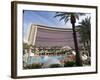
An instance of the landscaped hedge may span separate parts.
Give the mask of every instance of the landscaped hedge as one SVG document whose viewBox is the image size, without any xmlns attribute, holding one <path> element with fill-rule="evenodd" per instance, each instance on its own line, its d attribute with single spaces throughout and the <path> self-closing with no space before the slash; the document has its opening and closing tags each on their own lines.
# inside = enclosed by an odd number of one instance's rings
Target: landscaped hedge
<svg viewBox="0 0 100 80">
<path fill-rule="evenodd" d="M 69 61 L 64 63 L 64 67 L 72 67 L 76 64 L 75 63 L 74 61 Z"/>
<path fill-rule="evenodd" d="M 35 69 L 42 68 L 42 65 L 40 64 L 31 64 L 29 65 L 28 66 L 27 64 L 26 69 Z"/>
<path fill-rule="evenodd" d="M 49 68 L 54 68 L 61 67 L 61 65 L 59 64 L 53 64 L 49 66 L 51 67 Z"/>
</svg>

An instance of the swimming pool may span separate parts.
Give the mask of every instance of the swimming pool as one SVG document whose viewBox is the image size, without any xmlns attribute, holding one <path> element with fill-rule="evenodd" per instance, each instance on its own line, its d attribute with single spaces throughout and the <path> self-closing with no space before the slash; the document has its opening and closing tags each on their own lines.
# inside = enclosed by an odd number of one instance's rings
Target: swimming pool
<svg viewBox="0 0 100 80">
<path fill-rule="evenodd" d="M 28 64 L 39 63 L 44 63 L 48 61 L 48 60 L 52 60 L 55 59 L 60 61 L 60 60 L 64 59 L 64 56 L 40 56 L 36 57 L 34 56 L 30 56 L 28 59 Z M 54 63 L 54 62 L 53 61 L 53 63 Z"/>
</svg>

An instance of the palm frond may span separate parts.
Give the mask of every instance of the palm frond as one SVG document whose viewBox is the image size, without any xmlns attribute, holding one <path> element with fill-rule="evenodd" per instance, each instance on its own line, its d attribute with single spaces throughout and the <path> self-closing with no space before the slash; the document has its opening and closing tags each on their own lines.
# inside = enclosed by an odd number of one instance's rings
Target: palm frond
<svg viewBox="0 0 100 80">
<path fill-rule="evenodd" d="M 67 14 L 65 13 L 58 12 L 60 13 L 55 13 L 57 14 L 53 17 L 59 17 Z"/>
<path fill-rule="evenodd" d="M 68 22 L 69 18 L 69 16 L 66 16 L 64 20 L 65 24 Z"/>
<path fill-rule="evenodd" d="M 85 14 L 85 13 L 75 13 L 80 16 L 86 15 Z"/>
<path fill-rule="evenodd" d="M 66 24 L 71 16 L 72 15 L 74 15 L 75 18 L 79 20 L 79 16 L 85 15 L 85 13 L 80 13 L 68 12 L 56 12 L 55 17 L 54 15 L 55 18 L 58 17 L 60 18 L 59 21 L 63 20 L 65 23 Z"/>
<path fill-rule="evenodd" d="M 79 15 L 78 14 L 74 14 L 75 18 L 79 20 Z"/>
<path fill-rule="evenodd" d="M 64 16 L 60 16 L 62 17 L 58 20 L 60 21 L 64 19 L 66 17 Z"/>
</svg>

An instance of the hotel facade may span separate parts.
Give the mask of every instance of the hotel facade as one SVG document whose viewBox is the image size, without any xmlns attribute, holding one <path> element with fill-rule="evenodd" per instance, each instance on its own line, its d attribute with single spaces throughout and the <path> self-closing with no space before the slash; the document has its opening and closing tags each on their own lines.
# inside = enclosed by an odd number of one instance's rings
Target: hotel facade
<svg viewBox="0 0 100 80">
<path fill-rule="evenodd" d="M 50 27 L 42 25 L 32 24 L 29 31 L 28 36 L 28 41 L 27 39 L 28 43 L 28 44 L 38 47 L 42 46 L 40 47 L 47 47 L 45 46 L 50 47 L 57 46 L 61 47 L 68 46 L 74 49 L 74 48 L 73 33 L 72 28 L 62 28 Z M 78 31 L 76 29 L 78 44 L 78 46 L 81 46 L 80 42 L 79 44 L 79 39 L 80 39 Z"/>
</svg>

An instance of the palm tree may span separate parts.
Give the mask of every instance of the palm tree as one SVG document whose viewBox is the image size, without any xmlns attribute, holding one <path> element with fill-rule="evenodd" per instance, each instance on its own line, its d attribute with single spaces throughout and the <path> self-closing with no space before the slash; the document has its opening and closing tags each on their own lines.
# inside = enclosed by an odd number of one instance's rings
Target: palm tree
<svg viewBox="0 0 100 80">
<path fill-rule="evenodd" d="M 82 62 L 80 56 L 78 49 L 78 46 L 76 32 L 75 27 L 76 19 L 79 19 L 79 16 L 85 15 L 83 13 L 79 13 L 65 12 L 56 12 L 56 15 L 53 17 L 60 17 L 60 21 L 63 20 L 64 20 L 65 24 L 70 20 L 70 21 L 72 25 L 73 33 L 73 37 L 74 43 L 76 54 L 76 65 L 78 66 L 82 66 Z"/>
<path fill-rule="evenodd" d="M 29 46 L 30 47 L 27 43 L 23 43 L 23 49 L 26 50 L 24 49 L 29 50 Z"/>
<path fill-rule="evenodd" d="M 91 42 L 90 42 L 90 33 L 91 31 L 90 31 L 90 27 L 91 27 L 90 19 L 92 19 L 90 17 L 89 18 L 88 17 L 86 18 L 79 23 L 80 25 L 78 26 L 79 27 L 79 34 L 80 34 L 80 38 L 81 40 L 80 41 L 83 43 L 85 49 L 86 48 L 90 54 L 90 45 L 91 45 Z M 89 54 L 89 56 L 91 55 Z M 88 48 L 88 49 L 87 48 Z"/>
</svg>

